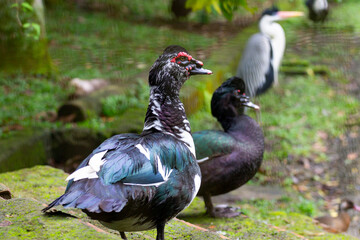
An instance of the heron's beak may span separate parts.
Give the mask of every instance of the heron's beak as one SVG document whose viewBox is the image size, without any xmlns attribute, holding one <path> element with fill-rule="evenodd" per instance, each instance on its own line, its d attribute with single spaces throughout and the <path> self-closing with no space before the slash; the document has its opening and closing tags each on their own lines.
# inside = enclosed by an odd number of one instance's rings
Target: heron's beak
<svg viewBox="0 0 360 240">
<path fill-rule="evenodd" d="M 207 69 L 202 68 L 203 64 L 202 62 L 193 58 L 191 61 L 193 64 L 191 64 L 189 72 L 191 76 L 192 75 L 206 74 L 208 75 L 212 74 L 212 71 Z"/>
<path fill-rule="evenodd" d="M 281 18 L 284 19 L 293 17 L 297 17 L 304 16 L 304 13 L 299 11 L 278 11 L 277 15 Z"/>
</svg>

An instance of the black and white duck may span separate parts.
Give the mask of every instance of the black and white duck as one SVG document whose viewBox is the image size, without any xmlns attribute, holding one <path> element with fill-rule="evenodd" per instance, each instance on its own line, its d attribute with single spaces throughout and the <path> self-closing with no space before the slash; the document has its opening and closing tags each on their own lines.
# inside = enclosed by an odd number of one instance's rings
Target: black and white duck
<svg viewBox="0 0 360 240">
<path fill-rule="evenodd" d="M 140 231 L 157 228 L 157 240 L 164 240 L 164 229 L 165 223 L 174 217 L 192 202 L 198 191 L 201 180 L 201 171 L 196 161 L 194 144 L 190 129 L 190 125 L 185 113 L 184 107 L 179 98 L 179 91 L 184 83 L 191 75 L 202 74 L 211 74 L 212 72 L 203 68 L 203 63 L 195 59 L 183 48 L 179 46 L 173 45 L 166 48 L 163 53 L 154 63 L 149 74 L 150 98 L 142 134 L 124 134 L 116 135 L 106 140 L 89 155 L 67 179 L 69 181 L 65 193 L 42 210 L 45 211 L 57 205 L 61 205 L 65 207 L 79 208 L 93 219 L 98 220 L 106 227 L 119 231 L 122 238 L 126 239 L 125 232 Z"/>
<path fill-rule="evenodd" d="M 313 21 L 314 22 L 324 22 L 328 14 L 329 10 L 329 5 L 327 1 L 328 0 L 307 0 L 306 3 L 305 3 L 307 7 L 309 12 L 308 15 L 309 19 Z"/>
<path fill-rule="evenodd" d="M 234 217 L 241 213 L 232 210 L 232 208 L 215 208 L 212 203 L 211 196 L 227 193 L 238 188 L 250 180 L 256 173 L 260 167 L 263 158 L 264 148 L 264 138 L 262 130 L 255 120 L 248 116 L 244 112 L 246 107 L 259 109 L 258 106 L 249 101 L 249 97 L 245 95 L 245 85 L 242 79 L 236 77 L 232 77 L 223 83 L 214 93 L 211 102 L 211 108 L 212 114 L 221 124 L 224 131 L 216 130 L 206 130 L 193 133 L 197 158 L 202 174 L 202 180 L 200 189 L 198 195 L 203 197 L 207 211 L 212 217 Z"/>
</svg>

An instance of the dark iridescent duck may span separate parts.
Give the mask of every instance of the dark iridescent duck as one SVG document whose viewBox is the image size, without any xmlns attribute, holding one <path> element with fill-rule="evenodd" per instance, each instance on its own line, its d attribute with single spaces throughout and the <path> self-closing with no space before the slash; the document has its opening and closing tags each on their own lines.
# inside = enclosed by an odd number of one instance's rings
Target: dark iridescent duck
<svg viewBox="0 0 360 240">
<path fill-rule="evenodd" d="M 240 213 L 232 211 L 231 208 L 214 208 L 211 200 L 211 196 L 223 194 L 231 191 L 241 186 L 251 179 L 259 169 L 263 158 L 264 148 L 264 137 L 260 126 L 250 117 L 244 114 L 245 107 L 258 109 L 259 107 L 249 101 L 249 97 L 245 96 L 245 85 L 242 79 L 236 77 L 232 77 L 223 83 L 214 93 L 211 102 L 212 115 L 221 123 L 224 131 L 208 130 L 196 132 L 193 135 L 198 162 L 202 173 L 202 183 L 198 195 L 203 196 L 208 214 L 214 217 L 233 217 L 239 215 Z"/>
<path fill-rule="evenodd" d="M 347 212 L 347 210 L 353 209 L 357 211 L 360 211 L 360 207 L 356 205 L 351 201 L 347 199 L 344 199 L 340 202 L 338 210 L 338 215 L 337 217 L 333 217 L 328 215 L 315 218 L 315 220 L 321 224 L 324 229 L 325 230 L 332 233 L 339 233 L 347 231 L 349 227 L 351 220 L 350 216 Z"/>
<path fill-rule="evenodd" d="M 149 73 L 150 99 L 142 134 L 122 134 L 114 136 L 106 140 L 87 157 L 80 165 L 77 170 L 68 177 L 69 182 L 65 193 L 43 210 L 43 212 L 57 205 L 81 209 L 92 218 L 99 221 L 107 227 L 120 231 L 122 239 L 126 239 L 125 231 L 140 231 L 157 228 L 157 239 L 164 239 L 164 224 L 189 205 L 197 193 L 200 186 L 201 178 L 200 170 L 195 158 L 195 151 L 193 139 L 190 132 L 190 126 L 185 113 L 184 107 L 179 98 L 179 92 L 182 85 L 191 75 L 202 74 L 211 74 L 211 71 L 202 68 L 203 64 L 190 56 L 184 48 L 177 46 L 169 46 L 155 62 Z"/>
</svg>

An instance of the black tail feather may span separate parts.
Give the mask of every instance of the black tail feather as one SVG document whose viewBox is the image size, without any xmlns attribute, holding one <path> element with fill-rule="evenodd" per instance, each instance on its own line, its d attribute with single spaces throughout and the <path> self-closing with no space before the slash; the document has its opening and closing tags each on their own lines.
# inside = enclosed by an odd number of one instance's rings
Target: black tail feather
<svg viewBox="0 0 360 240">
<path fill-rule="evenodd" d="M 59 202 L 63 196 L 63 195 L 61 196 L 49 204 L 49 205 L 40 211 L 45 212 L 53 207 L 60 204 L 59 203 Z"/>
</svg>

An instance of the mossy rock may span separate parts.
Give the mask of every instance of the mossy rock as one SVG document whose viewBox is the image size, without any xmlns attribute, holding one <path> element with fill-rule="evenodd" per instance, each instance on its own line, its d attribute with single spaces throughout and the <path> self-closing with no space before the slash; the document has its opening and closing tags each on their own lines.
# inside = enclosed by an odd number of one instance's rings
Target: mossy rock
<svg viewBox="0 0 360 240">
<path fill-rule="evenodd" d="M 22 168 L 31 167 L 35 165 L 46 164 L 49 156 L 46 146 L 49 141 L 49 132 L 41 130 L 41 131 L 27 129 L 27 130 L 20 131 L 8 138 L 0 139 L 0 172 L 13 171 Z"/>
<path fill-rule="evenodd" d="M 40 211 L 49 203 L 64 192 L 66 184 L 65 179 L 68 175 L 61 170 L 46 166 L 36 166 L 36 167 L 24 169 L 17 171 L 0 174 L 0 183 L 4 183 L 11 192 L 14 198 L 8 200 L 0 199 L 0 239 L 35 239 L 39 240 L 46 239 L 120 239 L 119 233 L 106 228 L 97 222 L 90 219 L 78 209 L 65 209 L 60 206 L 55 208 L 60 211 L 44 214 Z M 200 230 L 195 226 L 180 220 L 173 219 L 166 225 L 165 232 L 167 239 L 222 239 L 221 235 L 208 231 Z M 128 233 L 127 236 L 130 239 L 155 239 L 156 235 L 156 230 L 151 231 Z"/>
<path fill-rule="evenodd" d="M 49 164 L 50 159 L 54 166 L 60 167 L 70 172 L 76 169 L 79 162 L 83 160 L 87 155 L 91 153 L 93 149 L 106 139 L 104 134 L 84 128 L 63 128 L 51 131 L 41 129 L 37 130 L 32 130 L 28 129 L 20 131 L 8 138 L 0 139 L 0 172 L 14 171 L 23 168 L 32 167 L 36 165 L 42 165 Z"/>
</svg>

